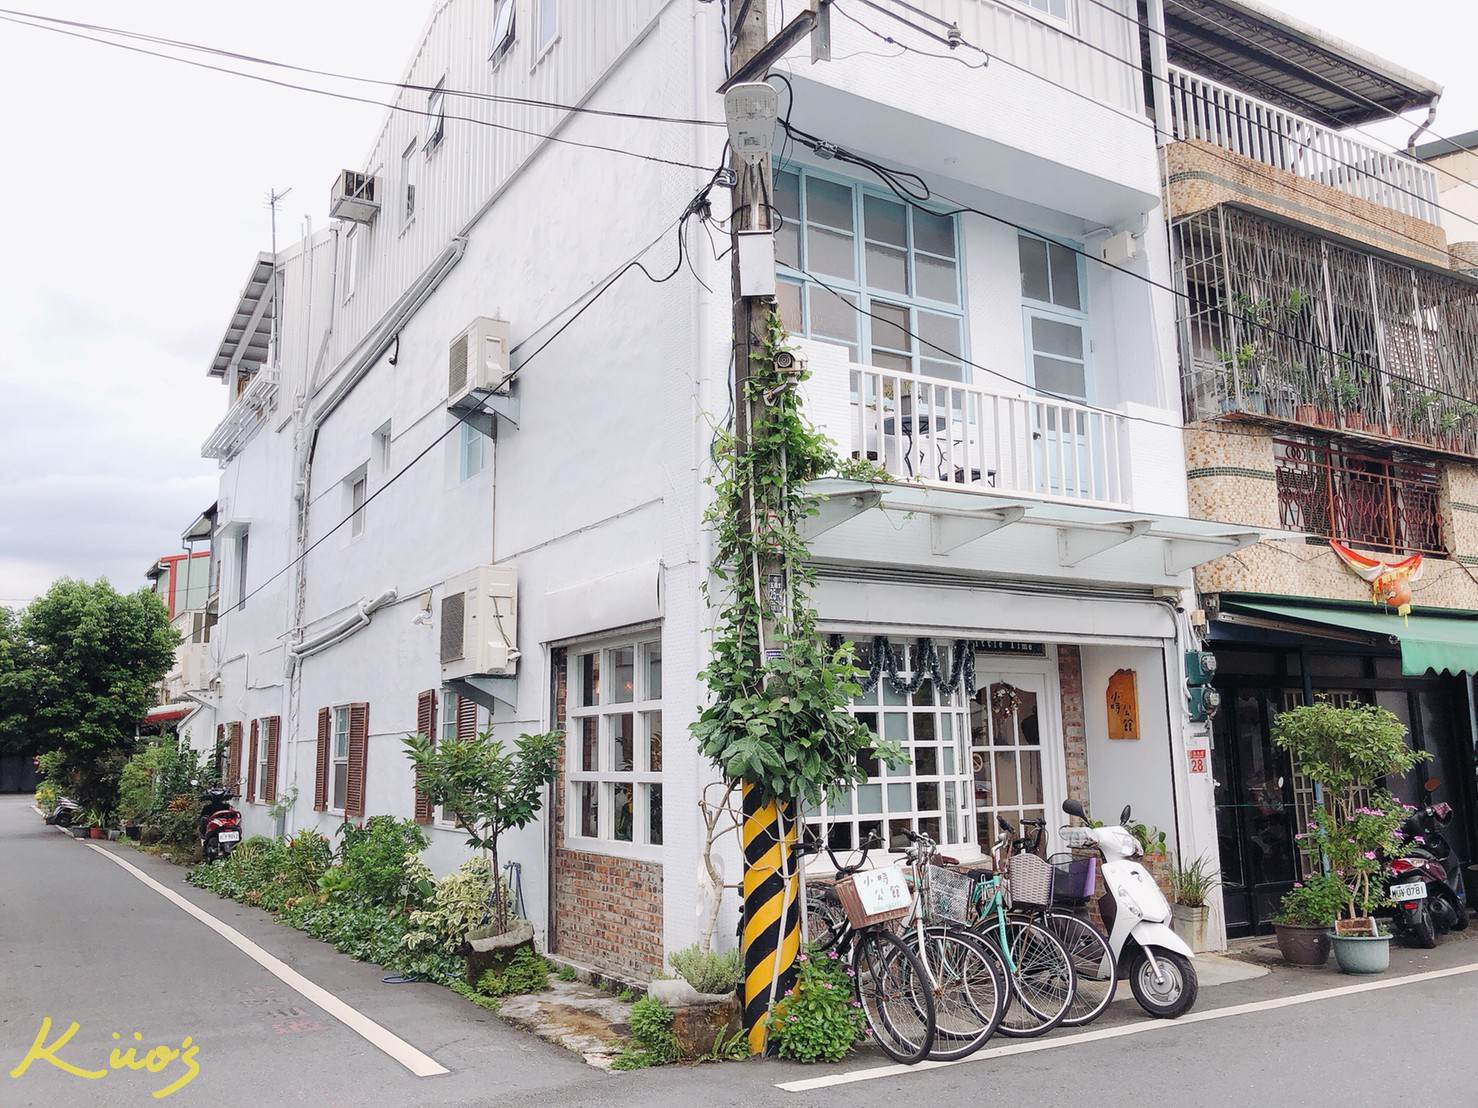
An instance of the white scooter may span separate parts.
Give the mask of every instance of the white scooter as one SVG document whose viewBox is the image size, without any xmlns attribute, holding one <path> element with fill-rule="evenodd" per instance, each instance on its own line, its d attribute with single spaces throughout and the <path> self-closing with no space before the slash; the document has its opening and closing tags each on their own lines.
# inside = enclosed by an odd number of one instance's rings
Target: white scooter
<svg viewBox="0 0 1478 1108">
<path fill-rule="evenodd" d="M 1198 995 L 1198 978 L 1192 962 L 1193 950 L 1170 928 L 1171 907 L 1144 866 L 1134 859 L 1142 854 L 1139 842 L 1125 827 L 1132 815 L 1128 805 L 1121 813 L 1119 826 L 1063 828 L 1061 840 L 1071 846 L 1096 846 L 1104 859 L 1101 871 L 1106 893 L 1098 902 L 1120 979 L 1127 978 L 1136 999 L 1144 1010 L 1156 1018 L 1178 1018 L 1192 1007 Z M 1087 813 L 1079 801 L 1069 800 L 1063 803 L 1063 812 L 1087 822 Z"/>
</svg>

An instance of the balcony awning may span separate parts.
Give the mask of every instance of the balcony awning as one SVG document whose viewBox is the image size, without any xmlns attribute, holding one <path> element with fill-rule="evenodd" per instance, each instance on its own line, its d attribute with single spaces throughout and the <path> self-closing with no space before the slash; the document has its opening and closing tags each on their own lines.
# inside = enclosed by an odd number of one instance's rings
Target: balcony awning
<svg viewBox="0 0 1478 1108">
<path fill-rule="evenodd" d="M 274 259 L 271 253 L 259 253 L 254 261 L 248 278 L 208 371 L 210 376 L 223 379 L 228 378 L 233 367 L 240 366 L 253 373 L 269 359 L 271 324 L 275 308 Z"/>
<path fill-rule="evenodd" d="M 1369 635 L 1375 641 L 1393 641 L 1399 644 L 1403 675 L 1478 673 L 1478 611 L 1415 607 L 1407 619 L 1372 605 L 1354 606 L 1337 603 L 1295 600 L 1287 597 L 1245 596 L 1223 596 L 1221 610 L 1287 621 L 1308 628 L 1330 628 Z"/>
<path fill-rule="evenodd" d="M 154 707 L 146 713 L 143 719 L 144 724 L 157 724 L 179 720 L 197 709 L 200 705 L 184 702 L 175 702 Z"/>
<path fill-rule="evenodd" d="M 1441 95 L 1443 86 L 1283 13 L 1256 0 L 1166 0 L 1165 27 L 1169 62 L 1275 103 L 1319 123 L 1343 128 L 1385 118 L 1390 113 L 1429 106 Z"/>
<path fill-rule="evenodd" d="M 1302 537 L 1291 532 L 1052 500 L 1021 497 L 979 490 L 959 491 L 926 486 L 826 478 L 808 484 L 807 491 L 819 499 L 819 511 L 802 525 L 804 538 L 814 538 L 875 507 L 929 518 L 930 545 L 935 555 L 944 555 L 1005 528 L 1036 527 L 1055 529 L 1057 562 L 1062 569 L 1077 569 L 1101 554 L 1130 543 L 1158 545 L 1165 574 L 1173 576 L 1266 539 L 1286 539 Z"/>
<path fill-rule="evenodd" d="M 194 520 L 182 534 L 182 542 L 187 546 L 192 543 L 210 539 L 213 534 L 218 505 L 213 503 Z"/>
</svg>

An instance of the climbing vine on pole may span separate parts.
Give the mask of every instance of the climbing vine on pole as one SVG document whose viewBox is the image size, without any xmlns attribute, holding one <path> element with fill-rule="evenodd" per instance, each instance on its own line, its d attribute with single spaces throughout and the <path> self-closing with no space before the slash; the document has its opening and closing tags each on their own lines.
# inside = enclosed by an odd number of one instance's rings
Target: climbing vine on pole
<svg viewBox="0 0 1478 1108">
<path fill-rule="evenodd" d="M 875 466 L 840 460 L 828 440 L 805 419 L 798 390 L 805 374 L 775 365 L 788 337 L 775 311 L 767 317 L 764 342 L 754 350 L 746 397 L 754 414 L 747 445 L 724 431 L 715 445 L 714 501 L 706 516 L 717 537 L 710 602 L 719 611 L 711 660 L 701 675 L 711 692 L 711 703 L 692 728 L 701 750 L 719 766 L 727 779 L 748 783 L 767 800 L 816 804 L 828 793 L 867 780 L 859 755 L 867 750 L 892 767 L 907 762 L 900 744 L 882 739 L 847 710 L 861 688 L 851 643 L 829 644 L 819 636 L 807 593 L 814 578 L 800 527 L 817 509 L 817 500 L 805 492 L 808 482 L 831 474 L 872 480 L 880 475 Z M 778 563 L 785 568 L 783 594 L 770 594 L 761 580 L 760 566 Z"/>
</svg>

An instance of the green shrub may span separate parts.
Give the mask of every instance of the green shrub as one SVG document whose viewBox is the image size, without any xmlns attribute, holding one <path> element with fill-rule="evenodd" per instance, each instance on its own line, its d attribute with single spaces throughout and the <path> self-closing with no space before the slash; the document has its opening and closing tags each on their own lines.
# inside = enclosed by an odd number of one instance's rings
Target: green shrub
<svg viewBox="0 0 1478 1108">
<path fill-rule="evenodd" d="M 361 829 L 346 822 L 341 829 L 342 839 L 340 854 L 344 883 L 332 890 L 345 893 L 360 903 L 402 907 L 417 907 L 424 898 L 424 891 L 413 887 L 407 876 L 408 858 L 416 859 L 428 844 L 424 831 L 412 821 L 378 814 L 369 819 Z"/>
<path fill-rule="evenodd" d="M 558 979 L 563 982 L 572 982 L 577 980 L 578 976 L 574 968 L 568 965 L 561 965 L 557 972 Z"/>
<path fill-rule="evenodd" d="M 411 951 L 437 950 L 450 954 L 456 953 L 466 939 L 468 932 L 483 922 L 488 913 L 491 885 L 488 865 L 480 859 L 470 859 L 455 872 L 437 881 L 424 907 L 412 911 L 409 918 L 412 928 L 404 938 L 404 945 Z"/>
<path fill-rule="evenodd" d="M 60 795 L 60 790 L 56 785 L 43 780 L 35 789 L 34 802 L 39 809 L 46 815 L 50 815 L 55 806 L 57 799 Z"/>
<path fill-rule="evenodd" d="M 1346 890 L 1343 882 L 1333 874 L 1321 874 L 1298 884 L 1283 897 L 1278 913 L 1272 922 L 1288 926 L 1332 928 L 1346 901 Z"/>
<path fill-rule="evenodd" d="M 672 1030 L 675 1014 L 656 998 L 648 996 L 640 999 L 633 1005 L 628 1020 L 632 1032 L 631 1043 L 613 1062 L 613 1068 L 628 1070 L 677 1062 L 681 1055 L 678 1041 Z"/>
<path fill-rule="evenodd" d="M 671 953 L 668 960 L 672 969 L 701 994 L 728 994 L 734 992 L 743 976 L 740 951 L 721 952 L 705 951 L 696 945 Z"/>
<path fill-rule="evenodd" d="M 481 976 L 477 983 L 477 992 L 490 997 L 503 997 L 537 992 L 548 988 L 549 964 L 528 946 L 520 947 L 502 970 L 490 969 Z"/>
<path fill-rule="evenodd" d="M 847 1055 L 865 1029 L 865 1016 L 854 994 L 851 972 L 832 950 L 822 954 L 814 951 L 799 958 L 796 985 L 776 1004 L 769 1028 L 769 1039 L 780 1056 L 803 1062 L 838 1061 Z"/>
</svg>

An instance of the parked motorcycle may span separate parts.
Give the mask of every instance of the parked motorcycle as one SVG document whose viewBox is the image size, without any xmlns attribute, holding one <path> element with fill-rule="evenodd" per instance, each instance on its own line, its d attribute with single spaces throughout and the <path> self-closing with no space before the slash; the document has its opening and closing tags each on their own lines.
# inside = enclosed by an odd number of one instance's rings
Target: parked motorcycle
<svg viewBox="0 0 1478 1108">
<path fill-rule="evenodd" d="M 1062 840 L 1072 846 L 1095 846 L 1104 859 L 1101 869 L 1105 892 L 1098 902 L 1119 978 L 1128 978 L 1134 997 L 1146 1012 L 1157 1018 L 1177 1018 L 1194 1006 L 1199 986 L 1191 948 L 1170 928 L 1171 906 L 1144 866 L 1134 859 L 1142 853 L 1140 844 L 1127 829 L 1132 810 L 1126 805 L 1120 816 L 1120 826 L 1063 828 Z M 1067 800 L 1062 811 L 1088 823 L 1088 814 L 1079 801 Z"/>
<path fill-rule="evenodd" d="M 1434 948 L 1439 933 L 1466 929 L 1468 924 L 1467 901 L 1460 861 L 1441 829 L 1451 823 L 1454 811 L 1449 803 L 1431 803 L 1431 796 L 1441 784 L 1435 777 L 1424 784 L 1425 804 L 1410 815 L 1400 828 L 1408 851 L 1392 863 L 1387 895 L 1392 902 L 1392 926 L 1395 933 L 1422 948 Z"/>
<path fill-rule="evenodd" d="M 82 814 L 81 806 L 69 797 L 59 796 L 52 811 L 44 819 L 45 823 L 64 827 L 71 826 Z"/>
<path fill-rule="evenodd" d="M 199 825 L 202 858 L 207 862 L 229 857 L 241 840 L 241 813 L 229 803 L 233 795 L 228 788 L 218 785 L 205 790 L 201 795 L 202 809 Z"/>
</svg>

